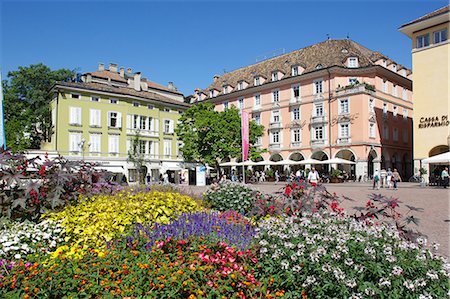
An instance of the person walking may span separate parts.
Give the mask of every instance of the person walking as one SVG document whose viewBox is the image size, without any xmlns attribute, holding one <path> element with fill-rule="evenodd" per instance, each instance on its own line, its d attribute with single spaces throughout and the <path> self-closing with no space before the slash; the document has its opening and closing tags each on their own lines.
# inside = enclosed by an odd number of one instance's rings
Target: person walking
<svg viewBox="0 0 450 299">
<path fill-rule="evenodd" d="M 278 183 L 279 182 L 279 178 L 280 178 L 278 170 L 276 170 L 275 173 L 275 182 Z"/>
<path fill-rule="evenodd" d="M 402 180 L 400 175 L 398 171 L 394 167 L 394 170 L 392 174 L 392 181 L 394 190 L 398 190 L 398 182 L 401 182 Z"/>
<path fill-rule="evenodd" d="M 265 176 L 265 172 L 264 169 L 261 173 L 260 180 L 260 182 L 265 182 L 266 180 Z"/>
<path fill-rule="evenodd" d="M 388 168 L 388 171 L 386 173 L 386 184 L 388 189 L 390 189 L 392 186 L 392 174 L 393 174 L 390 168 Z"/>
<path fill-rule="evenodd" d="M 375 187 L 378 191 L 380 187 L 380 172 L 377 170 L 375 170 L 373 177 L 373 189 L 375 189 Z"/>
<path fill-rule="evenodd" d="M 445 189 L 446 188 L 447 188 L 449 184 L 449 178 L 448 167 L 445 167 L 441 174 L 442 183 Z"/>
<path fill-rule="evenodd" d="M 314 167 L 312 167 L 311 170 L 308 175 L 308 181 L 311 185 L 312 187 L 316 187 L 318 182 L 319 182 L 320 176 L 318 172 L 316 171 Z"/>
<path fill-rule="evenodd" d="M 387 173 L 385 169 L 383 167 L 379 173 L 379 179 L 380 177 L 379 184 L 381 188 L 385 188 L 386 184 L 386 179 Z"/>
</svg>

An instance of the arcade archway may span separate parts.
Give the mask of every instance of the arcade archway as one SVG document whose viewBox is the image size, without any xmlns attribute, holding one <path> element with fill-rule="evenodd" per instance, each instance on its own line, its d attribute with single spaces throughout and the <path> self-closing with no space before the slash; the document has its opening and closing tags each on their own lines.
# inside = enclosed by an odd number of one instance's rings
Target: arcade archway
<svg viewBox="0 0 450 299">
<path fill-rule="evenodd" d="M 314 152 L 311 156 L 311 158 L 316 160 L 323 161 L 328 160 L 328 156 L 325 152 L 321 151 L 316 151 L 318 152 Z M 317 171 L 322 174 L 323 173 L 329 173 L 329 165 L 325 164 L 317 164 L 319 165 L 314 165 Z"/>
<path fill-rule="evenodd" d="M 354 152 L 348 149 L 342 149 L 335 154 L 335 157 L 347 160 L 354 162 L 356 161 L 356 156 Z M 356 174 L 355 173 L 355 164 L 338 164 L 337 167 L 340 170 L 346 173 L 351 180 L 355 179 Z"/>
</svg>

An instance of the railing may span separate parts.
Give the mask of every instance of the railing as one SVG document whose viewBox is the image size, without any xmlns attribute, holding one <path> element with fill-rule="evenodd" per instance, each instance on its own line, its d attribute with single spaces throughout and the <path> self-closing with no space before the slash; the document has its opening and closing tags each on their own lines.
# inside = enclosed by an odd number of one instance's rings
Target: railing
<svg viewBox="0 0 450 299">
<path fill-rule="evenodd" d="M 291 142 L 291 146 L 292 148 L 296 148 L 301 147 L 301 142 Z"/>
<path fill-rule="evenodd" d="M 374 87 L 372 87 L 372 85 L 362 83 L 357 85 L 352 86 L 344 87 L 341 89 L 336 90 L 336 96 L 350 95 L 352 94 L 364 92 L 374 93 Z"/>
<path fill-rule="evenodd" d="M 281 149 L 281 144 L 277 143 L 272 143 L 274 144 L 269 144 L 269 150 L 277 150 Z"/>
<path fill-rule="evenodd" d="M 311 140 L 311 146 L 319 146 L 324 145 L 326 144 L 326 140 L 324 139 L 319 139 L 315 140 Z"/>
<path fill-rule="evenodd" d="M 159 131 L 141 130 L 134 129 L 130 129 L 128 128 L 127 130 L 127 134 L 130 135 L 135 135 L 139 134 L 140 136 L 147 137 L 158 137 L 159 135 Z M 166 134 L 165 132 L 164 134 Z"/>
<path fill-rule="evenodd" d="M 340 144 L 347 144 L 351 143 L 351 138 L 349 137 L 341 137 L 337 139 L 337 143 Z"/>
<path fill-rule="evenodd" d="M 281 129 L 282 127 L 282 123 L 280 122 L 273 122 L 269 124 L 269 129 Z"/>
<path fill-rule="evenodd" d="M 323 123 L 327 123 L 328 121 L 327 117 L 325 116 L 327 115 L 322 115 L 320 116 L 312 116 L 311 119 L 311 123 L 314 124 Z"/>
</svg>

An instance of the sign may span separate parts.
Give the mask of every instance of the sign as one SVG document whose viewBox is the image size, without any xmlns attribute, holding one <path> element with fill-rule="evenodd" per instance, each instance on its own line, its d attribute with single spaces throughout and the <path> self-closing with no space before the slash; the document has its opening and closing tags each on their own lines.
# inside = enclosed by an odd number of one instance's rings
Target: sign
<svg viewBox="0 0 450 299">
<path fill-rule="evenodd" d="M 1 70 L 0 71 L 0 149 L 6 149 L 6 141 L 4 123 L 4 119 L 3 100 L 3 91 L 2 87 Z"/>
<path fill-rule="evenodd" d="M 243 162 L 248 160 L 249 144 L 249 113 L 242 110 L 241 115 L 241 122 L 242 150 Z"/>
<path fill-rule="evenodd" d="M 206 167 L 204 166 L 197 166 L 196 169 L 196 185 L 199 186 L 205 186 L 206 184 Z"/>
<path fill-rule="evenodd" d="M 449 125 L 448 115 L 442 115 L 440 118 L 436 116 L 434 117 L 422 117 L 420 118 L 418 127 L 419 129 L 435 127 L 444 127 Z"/>
</svg>

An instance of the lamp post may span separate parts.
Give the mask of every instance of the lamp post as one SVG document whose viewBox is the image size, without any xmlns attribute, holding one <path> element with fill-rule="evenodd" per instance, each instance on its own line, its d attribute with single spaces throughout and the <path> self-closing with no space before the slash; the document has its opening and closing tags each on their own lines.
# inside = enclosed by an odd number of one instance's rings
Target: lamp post
<svg viewBox="0 0 450 299">
<path fill-rule="evenodd" d="M 78 144 L 78 145 L 80 148 L 82 152 L 82 159 L 84 162 L 85 155 L 85 151 L 86 147 L 89 148 L 91 144 L 90 142 L 86 142 L 86 141 L 83 137 L 82 139 Z"/>
</svg>

